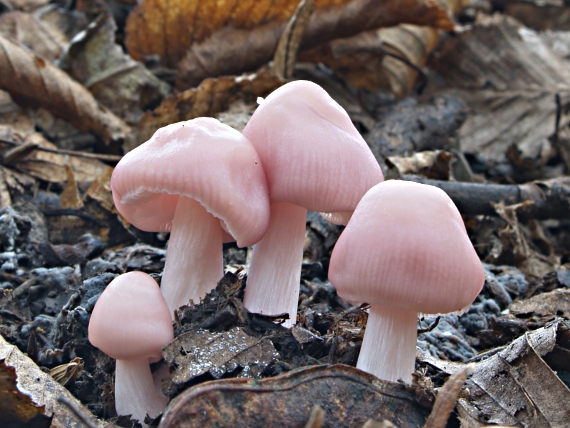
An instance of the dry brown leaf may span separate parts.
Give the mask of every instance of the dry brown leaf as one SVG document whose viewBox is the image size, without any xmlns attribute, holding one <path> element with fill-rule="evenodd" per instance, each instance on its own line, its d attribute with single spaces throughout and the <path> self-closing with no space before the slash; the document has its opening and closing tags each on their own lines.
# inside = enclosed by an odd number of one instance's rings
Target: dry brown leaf
<svg viewBox="0 0 570 428">
<path fill-rule="evenodd" d="M 240 73 L 245 70 L 252 70 L 269 61 L 272 57 L 283 29 L 298 4 L 299 0 L 245 2 L 237 0 L 224 2 L 223 6 L 207 1 L 146 0 L 134 10 L 129 17 L 126 28 L 129 53 L 137 60 L 156 55 L 167 67 L 175 67 L 182 58 L 178 87 L 183 88 L 194 86 L 207 77 Z M 404 22 L 450 29 L 454 27 L 444 7 L 432 0 L 408 0 L 399 2 L 371 0 L 319 0 L 309 22 L 303 41 L 302 48 L 310 48 L 339 37 L 348 37 L 370 29 L 396 25 Z"/>
<path fill-rule="evenodd" d="M 564 0 L 556 0 L 536 1 L 506 1 L 505 6 L 504 13 L 513 17 L 526 26 L 539 31 L 549 30 L 554 31 L 566 31 L 570 30 L 570 10 Z"/>
<path fill-rule="evenodd" d="M 45 415 L 45 407 L 36 405 L 30 397 L 25 392 L 18 389 L 17 383 L 18 377 L 14 368 L 6 365 L 3 359 L 0 359 L 0 425 L 7 427 L 15 427 L 19 426 L 39 428 L 49 428 L 51 424 L 51 418 Z"/>
<path fill-rule="evenodd" d="M 59 427 L 80 428 L 85 426 L 70 409 L 57 400 L 62 399 L 72 404 L 80 413 L 93 427 L 101 428 L 105 425 L 100 421 L 88 410 L 66 389 L 58 383 L 50 376 L 42 371 L 32 360 L 21 352 L 17 347 L 6 342 L 4 338 L 0 335 L 0 360 L 4 360 L 6 365 L 14 368 L 18 381 L 18 388 L 25 391 L 30 396 L 34 403 L 40 406 L 45 406 L 45 414 L 49 416 L 53 415 L 52 427 Z"/>
<path fill-rule="evenodd" d="M 11 5 L 13 9 L 19 10 L 30 11 L 34 10 L 48 3 L 50 0 L 3 0 Z"/>
<path fill-rule="evenodd" d="M 331 67 L 348 82 L 356 88 L 364 88 L 370 91 L 381 89 L 391 92 L 397 97 L 401 98 L 407 95 L 413 86 L 418 74 L 415 68 L 422 68 L 425 64 L 429 55 L 436 45 L 439 39 L 440 31 L 430 27 L 403 24 L 395 27 L 364 32 L 350 38 L 336 40 L 300 54 L 299 61 L 321 62 Z"/>
<path fill-rule="evenodd" d="M 389 27 L 403 22 L 425 24 L 440 28 L 452 29 L 453 25 L 443 7 L 434 1 L 411 0 L 404 4 L 397 2 L 365 0 L 352 0 L 339 5 L 318 7 L 312 14 L 302 40 L 301 49 L 309 49 L 334 39 L 352 36 L 368 30 L 380 27 Z M 236 74 L 244 70 L 252 70 L 267 62 L 272 58 L 283 30 L 283 24 L 279 22 L 272 22 L 249 30 L 235 29 L 231 27 L 222 28 L 205 41 L 191 46 L 188 52 L 180 63 L 178 69 L 177 87 L 182 88 L 196 85 L 205 77 L 229 74 Z"/>
<path fill-rule="evenodd" d="M 500 425 L 534 427 L 566 427 L 570 418 L 570 390 L 545 362 L 552 354 L 556 349 L 567 350 L 570 326 L 564 321 L 558 320 L 540 329 L 522 336 L 500 351 L 484 360 L 477 363 L 466 384 L 468 398 L 460 398 L 458 405 L 459 416 L 463 426 Z"/>
<path fill-rule="evenodd" d="M 441 180 L 449 180 L 451 175 L 451 163 L 453 159 L 453 155 L 447 151 L 439 150 L 429 151 L 417 152 L 408 157 L 396 156 L 391 156 L 386 159 L 386 163 L 392 173 L 396 177 L 406 174 L 422 175 L 429 178 Z M 393 168 L 395 171 L 391 171 Z"/>
<path fill-rule="evenodd" d="M 23 12 L 15 11 L 0 15 L 0 33 L 5 36 L 16 40 L 26 46 L 39 56 L 53 63 L 60 55 L 67 43 L 67 39 L 64 34 L 58 31 L 55 27 L 48 25 L 44 25 L 35 15 Z"/>
<path fill-rule="evenodd" d="M 60 62 L 60 66 L 68 71 L 72 77 L 84 85 L 95 97 L 102 104 L 107 107 L 117 115 L 130 124 L 137 123 L 145 110 L 149 105 L 155 106 L 171 91 L 168 84 L 158 79 L 140 63 L 135 61 L 123 51 L 122 47 L 115 43 L 115 35 L 117 27 L 110 13 L 102 13 L 86 29 L 75 36 L 66 51 L 65 55 Z"/>
<path fill-rule="evenodd" d="M 62 71 L 43 59 L 35 55 L 16 43 L 0 35 L 0 88 L 9 92 L 15 101 L 23 105 L 41 107 L 70 122 L 79 130 L 89 130 L 99 135 L 105 142 L 118 141 L 124 138 L 129 129 L 127 125 L 110 111 L 97 103 L 92 94 Z"/>
<path fill-rule="evenodd" d="M 61 207 L 64 208 L 76 208 L 81 206 L 81 203 L 79 199 L 79 193 L 73 170 L 70 165 L 65 165 L 65 168 L 67 176 L 67 183 L 60 195 Z"/>
<path fill-rule="evenodd" d="M 204 80 L 198 88 L 187 90 L 177 95 L 168 97 L 152 112 L 147 112 L 142 118 L 127 140 L 124 147 L 125 152 L 131 150 L 149 139 L 157 129 L 172 123 L 188 120 L 204 116 L 213 116 L 220 112 L 224 111 L 233 103 L 239 100 L 254 103 L 257 98 L 265 96 L 284 83 L 268 70 L 263 70 L 258 73 L 239 77 L 231 76 Z"/>
<path fill-rule="evenodd" d="M 40 179 L 48 182 L 61 183 L 65 182 L 68 178 L 65 165 L 69 165 L 73 170 L 77 182 L 89 183 L 106 172 L 108 166 L 98 160 L 36 150 L 34 153 L 24 160 L 17 163 L 16 168 L 21 171 Z"/>
<path fill-rule="evenodd" d="M 548 139 L 555 131 L 557 106 L 556 95 L 560 96 L 562 116 L 558 128 L 563 129 L 569 122 L 569 115 L 565 113 L 570 102 L 570 67 L 547 47 L 535 32 L 523 27 L 511 18 L 496 15 L 492 17 L 483 17 L 469 30 L 445 41 L 432 57 L 431 65 L 453 89 L 444 91 L 462 99 L 469 108 L 471 113 L 460 129 L 458 134 L 462 151 L 492 160 L 504 159 L 508 149 L 514 142 L 522 156 L 532 160 L 534 164 L 544 164 L 552 155 L 552 146 Z"/>
</svg>

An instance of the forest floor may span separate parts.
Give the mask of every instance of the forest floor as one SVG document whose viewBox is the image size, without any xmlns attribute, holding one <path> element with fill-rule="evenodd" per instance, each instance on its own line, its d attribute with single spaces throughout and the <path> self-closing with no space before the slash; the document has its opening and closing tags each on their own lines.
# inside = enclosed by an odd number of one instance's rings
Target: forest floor
<svg viewBox="0 0 570 428">
<path fill-rule="evenodd" d="M 88 343 L 87 327 L 96 299 L 119 274 L 135 270 L 146 272 L 161 283 L 169 234 L 142 232 L 126 222 L 114 207 L 110 187 L 111 171 L 124 154 L 146 141 L 162 126 L 206 115 L 242 131 L 259 100 L 290 80 L 307 79 L 319 84 L 346 110 L 382 168 L 385 178 L 415 181 L 441 187 L 457 205 L 486 274 L 483 290 L 465 314 L 420 318 L 413 385 L 382 381 L 355 369 L 368 314 L 366 303 L 356 308 L 340 298 L 327 278 L 330 254 L 343 229 L 311 211 L 307 217 L 297 323 L 289 330 L 279 324 L 280 318 L 250 314 L 242 304 L 251 249 L 224 243 L 225 277 L 200 304 L 183 307 L 177 312 L 174 341 L 163 350 L 164 359 L 151 367 L 162 378 L 162 392 L 175 402 L 168 408 L 160 426 L 321 426 L 474 427 L 490 425 L 529 427 L 570 426 L 570 106 L 570 9 L 565 2 L 416 0 L 373 2 L 361 0 L 256 2 L 246 8 L 244 2 L 177 1 L 96 1 L 0 0 L 0 425 L 5 427 L 92 426 L 136 426 L 128 417 L 117 417 L 114 405 L 113 360 Z"/>
</svg>

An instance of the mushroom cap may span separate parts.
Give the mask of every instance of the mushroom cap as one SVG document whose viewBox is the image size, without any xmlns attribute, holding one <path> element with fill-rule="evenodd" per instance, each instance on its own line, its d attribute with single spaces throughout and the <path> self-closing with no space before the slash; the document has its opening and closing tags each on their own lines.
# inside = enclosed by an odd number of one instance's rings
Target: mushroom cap
<svg viewBox="0 0 570 428">
<path fill-rule="evenodd" d="M 105 289 L 97 301 L 91 315 L 88 331 L 90 343 L 112 358 L 123 360 L 131 360 L 147 358 L 156 361 L 161 358 L 161 349 L 173 340 L 173 329 L 171 315 L 157 283 L 152 277 L 142 272 L 133 271 L 121 275 L 114 279 Z"/>
<path fill-rule="evenodd" d="M 240 132 L 212 118 L 198 118 L 193 120 L 172 124 L 157 130 L 150 140 L 125 155 L 115 168 L 111 180 L 114 202 L 118 210 L 131 224 L 144 231 L 170 231 L 179 196 L 184 196 L 197 200 L 209 212 L 220 219 L 222 227 L 242 246 L 251 245 L 261 239 L 267 227 L 269 219 L 269 200 L 264 172 L 255 148 Z"/>
<path fill-rule="evenodd" d="M 433 314 L 454 312 L 463 309 L 472 303 L 484 285 L 484 269 L 469 239 L 459 211 L 445 192 L 433 186 L 395 180 L 389 180 L 375 186 L 368 191 L 357 206 L 349 223 L 339 238 L 331 256 L 329 270 L 329 279 L 343 299 Z"/>
<path fill-rule="evenodd" d="M 282 86 L 269 95 L 259 106 L 242 132 L 254 144 L 265 170 L 271 202 L 289 202 L 317 212 L 353 211 L 359 200 L 370 187 L 384 179 L 378 163 L 364 140 L 352 123 L 346 111 L 317 84 L 307 81 L 294 81 Z"/>
</svg>

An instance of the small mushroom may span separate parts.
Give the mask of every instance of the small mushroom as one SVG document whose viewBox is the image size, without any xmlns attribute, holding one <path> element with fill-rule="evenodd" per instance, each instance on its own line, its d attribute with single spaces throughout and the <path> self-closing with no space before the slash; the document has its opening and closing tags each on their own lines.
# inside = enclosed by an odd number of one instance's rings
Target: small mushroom
<svg viewBox="0 0 570 428">
<path fill-rule="evenodd" d="M 270 315 L 289 313 L 290 319 L 284 325 L 289 326 L 295 323 L 297 310 L 307 210 L 340 213 L 345 217 L 353 211 L 360 199 L 369 188 L 384 179 L 376 159 L 342 107 L 337 103 L 317 84 L 306 81 L 294 81 L 281 87 L 269 95 L 256 110 L 243 132 L 256 148 L 264 168 L 268 184 L 271 203 L 270 223 L 266 235 L 254 246 L 243 303 L 250 311 Z"/>
<path fill-rule="evenodd" d="M 111 357 L 116 359 L 115 383 L 115 406 L 118 415 L 128 415 L 143 422 L 146 414 L 154 418 L 163 411 L 167 401 L 166 397 L 158 395 L 150 369 L 149 363 L 161 360 L 161 349 L 173 340 L 173 330 L 170 313 L 156 281 L 147 274 L 140 272 L 129 272 L 114 279 L 105 289 L 97 301 L 93 310 L 88 329 L 90 343 Z"/>
<path fill-rule="evenodd" d="M 482 289 L 485 277 L 482 265 L 470 241 L 460 214 L 446 193 L 433 186 L 394 180 L 390 180 L 374 186 L 363 197 L 333 249 L 330 261 L 328 277 L 340 296 L 347 301 L 366 302 L 370 304 L 369 316 L 359 357 L 357 367 L 384 380 L 411 382 L 415 362 L 418 312 L 429 314 L 443 314 L 467 309 Z"/>
<path fill-rule="evenodd" d="M 250 246 L 259 240 L 266 231 L 269 219 L 269 201 L 264 173 L 258 156 L 252 144 L 238 131 L 212 118 L 199 118 L 189 121 L 172 124 L 158 130 L 150 140 L 125 155 L 114 170 L 111 181 L 114 202 L 118 210 L 128 221 L 143 231 L 171 231 L 161 289 L 171 313 L 190 300 L 197 302 L 214 288 L 223 275 L 222 243 L 228 232 L 240 246 Z"/>
</svg>

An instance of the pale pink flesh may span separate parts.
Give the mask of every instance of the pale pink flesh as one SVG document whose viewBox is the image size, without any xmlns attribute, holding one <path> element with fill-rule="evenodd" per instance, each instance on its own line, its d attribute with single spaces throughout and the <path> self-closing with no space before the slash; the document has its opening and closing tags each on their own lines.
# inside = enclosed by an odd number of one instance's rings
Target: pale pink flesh
<svg viewBox="0 0 570 428">
<path fill-rule="evenodd" d="M 136 419 L 143 423 L 146 414 L 155 419 L 164 409 L 167 403 L 167 398 L 158 394 L 155 387 L 148 360 L 148 358 L 136 360 L 116 360 L 115 383 L 115 407 L 118 415 L 132 415 L 131 418 Z"/>
<path fill-rule="evenodd" d="M 276 203 L 289 203 L 310 210 L 324 212 L 345 212 L 340 221 L 348 217 L 347 212 L 352 212 L 360 199 L 369 188 L 383 179 L 380 167 L 366 143 L 351 121 L 346 111 L 319 86 L 309 81 L 295 81 L 282 86 L 268 96 L 258 108 L 242 132 L 255 147 L 265 170 L 272 207 Z M 295 320 L 298 296 L 293 296 L 293 292 L 298 293 L 299 287 L 305 219 L 300 214 L 296 225 L 292 226 L 293 218 L 277 222 L 271 219 L 273 233 L 266 233 L 261 242 L 255 245 L 249 273 L 245 305 L 252 312 L 262 309 L 265 313 L 274 314 L 287 311 Z M 279 222 L 295 231 L 280 230 Z M 280 298 L 287 301 L 278 303 Z M 298 243 L 293 246 L 293 239 Z"/>
<path fill-rule="evenodd" d="M 409 385 L 412 380 L 412 374 L 415 369 L 417 312 L 382 306 L 372 305 L 370 309 L 364 337 L 357 364 L 358 368 L 381 379 L 395 382 L 401 379 Z"/>
<path fill-rule="evenodd" d="M 305 234 L 306 214 L 307 210 L 299 206 L 283 202 L 271 204 L 271 213 L 269 227 L 264 237 L 258 243 L 253 246 L 253 253 L 244 296 L 244 305 L 250 312 L 271 315 L 289 313 L 289 319 L 284 323 L 284 327 L 291 327 L 296 321 L 304 238 Z"/>
<path fill-rule="evenodd" d="M 161 283 L 161 290 L 171 315 L 182 305 L 188 304 L 190 300 L 197 304 L 210 291 L 214 288 L 223 275 L 223 256 L 222 252 L 223 238 L 223 230 L 218 219 L 206 211 L 200 203 L 192 199 L 180 196 L 172 224 L 171 233 L 167 251 L 165 267 Z"/>
</svg>

